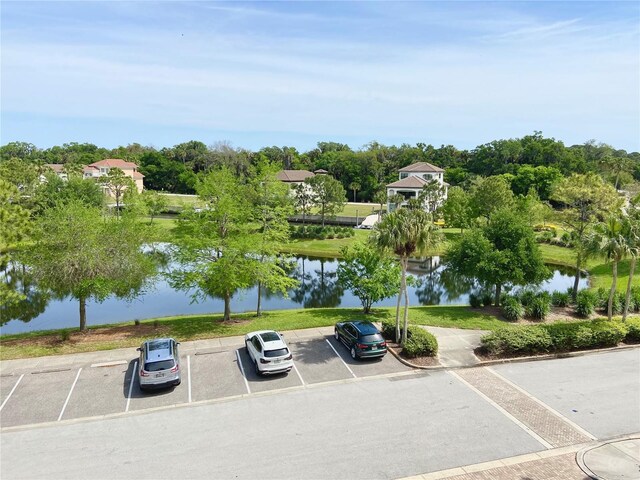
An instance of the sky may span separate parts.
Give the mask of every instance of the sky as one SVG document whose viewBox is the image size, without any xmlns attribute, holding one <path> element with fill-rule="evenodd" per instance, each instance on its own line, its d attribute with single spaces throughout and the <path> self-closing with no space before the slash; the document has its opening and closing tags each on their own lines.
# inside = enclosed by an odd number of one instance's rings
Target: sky
<svg viewBox="0 0 640 480">
<path fill-rule="evenodd" d="M 423 143 L 469 149 L 496 139 L 519 138 L 537 131 L 573 146 L 592 139 L 629 151 L 640 151 L 640 2 L 458 2 L 368 2 L 240 2 L 58 1 L 42 2 L 2 0 L 0 15 L 0 144 L 22 140 L 43 148 L 70 142 L 90 143 L 109 148 L 136 142 L 161 148 L 196 139 L 208 145 L 221 141 L 253 150 L 266 146 L 291 146 L 305 152 L 321 141 L 336 141 L 358 149 L 372 141 L 390 145 Z"/>
</svg>

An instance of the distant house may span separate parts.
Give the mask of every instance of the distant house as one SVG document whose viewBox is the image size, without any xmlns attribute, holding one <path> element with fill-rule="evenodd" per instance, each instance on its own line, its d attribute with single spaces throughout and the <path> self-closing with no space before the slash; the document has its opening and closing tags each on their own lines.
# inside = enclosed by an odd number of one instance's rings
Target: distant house
<svg viewBox="0 0 640 480">
<path fill-rule="evenodd" d="M 387 193 L 387 199 L 397 194 L 401 195 L 405 198 L 405 202 L 412 198 L 417 198 L 425 185 L 432 181 L 438 181 L 444 188 L 444 200 L 447 196 L 448 184 L 443 181 L 444 170 L 431 164 L 424 162 L 419 162 L 407 166 L 399 170 L 399 180 L 390 184 L 386 185 Z M 392 212 L 396 207 L 396 205 L 388 201 L 387 211 Z"/>
<path fill-rule="evenodd" d="M 83 178 L 89 178 L 97 180 L 101 177 L 107 175 L 111 168 L 120 168 L 127 176 L 131 177 L 135 184 L 138 192 L 142 192 L 144 187 L 143 182 L 144 175 L 137 171 L 139 165 L 120 159 L 105 159 L 85 166 L 83 169 Z M 55 172 L 60 178 L 67 179 L 67 173 L 65 172 L 63 164 L 47 164 L 46 166 Z"/>
<path fill-rule="evenodd" d="M 279 180 L 292 186 L 303 183 L 308 178 L 315 176 L 314 173 L 307 170 L 283 170 L 275 174 Z"/>
</svg>

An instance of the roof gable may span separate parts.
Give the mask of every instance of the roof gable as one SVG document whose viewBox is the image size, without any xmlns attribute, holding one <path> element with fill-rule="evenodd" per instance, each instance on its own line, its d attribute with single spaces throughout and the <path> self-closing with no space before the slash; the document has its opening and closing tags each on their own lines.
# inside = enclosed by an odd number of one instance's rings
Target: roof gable
<svg viewBox="0 0 640 480">
<path fill-rule="evenodd" d="M 280 180 L 284 182 L 303 182 L 307 178 L 315 176 L 313 173 L 307 170 L 282 170 L 275 175 Z"/>
<path fill-rule="evenodd" d="M 399 170 L 399 172 L 415 172 L 419 173 L 424 172 L 444 172 L 444 170 L 438 167 L 426 162 L 418 162 L 407 166 Z"/>
<path fill-rule="evenodd" d="M 89 166 L 98 168 L 103 167 L 111 168 L 130 169 L 134 169 L 139 168 L 137 164 L 120 159 L 105 159 L 100 161 L 92 163 Z"/>
</svg>

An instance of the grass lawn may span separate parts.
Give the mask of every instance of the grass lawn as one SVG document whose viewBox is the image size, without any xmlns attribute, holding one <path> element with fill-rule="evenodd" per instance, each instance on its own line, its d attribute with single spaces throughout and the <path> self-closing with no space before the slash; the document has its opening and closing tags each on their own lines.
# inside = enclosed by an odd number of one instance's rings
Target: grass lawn
<svg viewBox="0 0 640 480">
<path fill-rule="evenodd" d="M 168 201 L 169 207 L 184 207 L 202 205 L 202 203 L 196 195 L 183 195 L 166 193 L 158 192 L 165 197 Z"/>
<path fill-rule="evenodd" d="M 281 331 L 334 325 L 336 322 L 357 319 L 367 319 L 372 321 L 395 320 L 395 307 L 375 309 L 371 315 L 363 315 L 361 310 L 352 308 L 306 309 L 268 311 L 258 318 L 253 313 L 235 314 L 230 322 L 221 322 L 222 314 L 167 317 L 142 321 L 139 326 L 132 323 L 94 327 L 90 328 L 87 333 L 80 333 L 75 329 L 70 329 L 0 336 L 0 360 L 75 353 L 138 346 L 145 339 L 158 336 L 171 336 L 181 341 L 240 335 L 256 330 L 273 329 Z M 473 310 L 465 306 L 427 306 L 410 308 L 410 322 L 416 324 L 458 328 L 491 330 L 508 324 L 490 315 Z M 68 332 L 69 338 L 63 341 L 63 332 Z"/>
</svg>

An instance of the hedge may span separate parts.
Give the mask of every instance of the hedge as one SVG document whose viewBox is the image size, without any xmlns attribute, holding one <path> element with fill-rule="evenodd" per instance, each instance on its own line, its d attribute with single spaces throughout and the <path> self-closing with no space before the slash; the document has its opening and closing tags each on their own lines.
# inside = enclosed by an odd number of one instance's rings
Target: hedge
<svg viewBox="0 0 640 480">
<path fill-rule="evenodd" d="M 403 354 L 409 358 L 420 356 L 436 356 L 438 351 L 438 345 L 435 336 L 426 330 L 416 325 L 409 325 L 407 342 L 403 347 Z M 395 321 L 382 321 L 382 333 L 385 338 L 395 340 Z M 401 331 L 402 334 L 402 326 Z"/>
<path fill-rule="evenodd" d="M 484 336 L 481 341 L 483 346 L 490 355 L 520 356 L 553 352 L 564 352 L 573 350 L 610 347 L 617 346 L 622 340 L 633 341 L 640 341 L 640 320 L 632 319 L 627 322 L 599 320 L 578 322 L 558 322 L 549 324 L 518 326 L 500 329 Z"/>
</svg>

